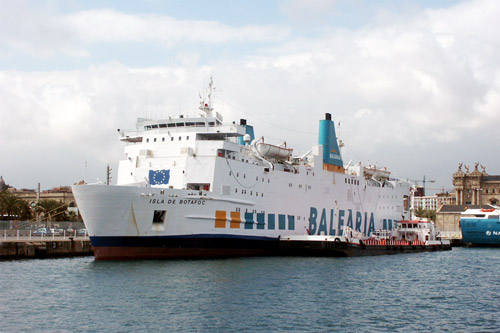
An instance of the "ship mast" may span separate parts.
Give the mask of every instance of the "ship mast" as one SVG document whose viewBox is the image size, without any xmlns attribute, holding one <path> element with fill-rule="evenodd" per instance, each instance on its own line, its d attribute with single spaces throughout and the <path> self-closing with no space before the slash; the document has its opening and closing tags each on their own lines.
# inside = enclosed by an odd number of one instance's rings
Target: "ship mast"
<svg viewBox="0 0 500 333">
<path fill-rule="evenodd" d="M 200 100 L 200 105 L 199 109 L 205 112 L 205 116 L 208 117 L 212 117 L 212 113 L 213 109 L 212 104 L 212 93 L 215 89 L 212 76 L 210 76 L 210 79 L 208 87 L 208 101 L 207 101 L 203 98 L 200 96 L 201 102 Z"/>
</svg>

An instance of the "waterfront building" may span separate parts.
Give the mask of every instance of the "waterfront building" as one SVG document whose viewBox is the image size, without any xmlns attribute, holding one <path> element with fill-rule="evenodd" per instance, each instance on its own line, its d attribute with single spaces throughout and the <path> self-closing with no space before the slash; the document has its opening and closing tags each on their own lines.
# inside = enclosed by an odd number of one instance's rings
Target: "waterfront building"
<svg viewBox="0 0 500 333">
<path fill-rule="evenodd" d="M 490 175 L 485 172 L 486 166 L 481 164 L 482 171 L 478 170 L 479 163 L 475 163 L 474 169 L 471 173 L 469 170 L 469 166 L 465 165 L 465 173 L 462 169 L 463 163 L 458 163 L 458 170 L 453 175 L 453 185 L 455 186 L 456 196 L 456 203 L 459 205 L 496 205 L 500 204 L 500 175 Z"/>
<path fill-rule="evenodd" d="M 438 193 L 440 194 L 435 194 L 431 196 L 418 196 L 416 195 L 412 196 L 412 206 L 414 210 L 420 208 L 426 210 L 437 210 L 443 205 L 451 205 L 455 204 L 456 200 L 456 196 L 452 193 L 453 194 L 443 193 Z"/>
<path fill-rule="evenodd" d="M 50 200 L 54 200 L 58 202 L 66 204 L 70 207 L 76 206 L 74 199 L 70 186 L 60 186 L 47 190 L 41 191 L 39 196 L 39 200 L 43 200 L 45 199 Z M 32 205 L 36 204 L 38 200 L 38 191 L 33 189 L 15 189 L 13 188 L 9 190 L 18 196 L 18 197 Z"/>
</svg>

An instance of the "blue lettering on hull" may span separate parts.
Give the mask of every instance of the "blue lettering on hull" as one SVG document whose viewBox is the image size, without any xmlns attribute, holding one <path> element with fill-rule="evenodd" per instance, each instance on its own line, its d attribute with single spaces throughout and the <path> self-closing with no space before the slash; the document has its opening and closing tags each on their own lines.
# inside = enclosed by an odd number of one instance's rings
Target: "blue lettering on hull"
<svg viewBox="0 0 500 333">
<path fill-rule="evenodd" d="M 374 213 L 364 212 L 364 222 L 362 212 L 358 211 L 353 212 L 350 208 L 347 211 L 347 217 L 345 210 L 338 210 L 338 217 L 335 221 L 335 210 L 333 209 L 328 210 L 323 208 L 318 215 L 318 209 L 315 207 L 310 207 L 309 222 L 309 226 L 308 230 L 310 235 L 343 235 L 343 226 L 346 225 L 360 232 L 364 232 L 366 236 L 369 235 L 375 230 Z M 392 226 L 392 220 L 388 223 Z M 353 219 L 353 213 L 355 214 Z"/>
</svg>

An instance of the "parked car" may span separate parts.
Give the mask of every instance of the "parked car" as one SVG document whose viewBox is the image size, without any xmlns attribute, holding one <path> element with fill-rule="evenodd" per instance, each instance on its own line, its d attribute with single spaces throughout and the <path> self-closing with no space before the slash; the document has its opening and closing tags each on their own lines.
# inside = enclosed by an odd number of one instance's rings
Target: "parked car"
<svg viewBox="0 0 500 333">
<path fill-rule="evenodd" d="M 78 232 L 78 236 L 84 236 L 88 235 L 87 230 L 85 229 L 79 229 Z"/>
<path fill-rule="evenodd" d="M 33 235 L 37 236 L 41 236 L 43 235 L 45 236 L 50 234 L 50 232 L 47 228 L 43 227 L 41 228 L 40 228 L 33 232 Z"/>
<path fill-rule="evenodd" d="M 52 228 L 49 231 L 50 235 L 58 236 L 62 235 L 62 231 L 60 229 Z"/>
</svg>

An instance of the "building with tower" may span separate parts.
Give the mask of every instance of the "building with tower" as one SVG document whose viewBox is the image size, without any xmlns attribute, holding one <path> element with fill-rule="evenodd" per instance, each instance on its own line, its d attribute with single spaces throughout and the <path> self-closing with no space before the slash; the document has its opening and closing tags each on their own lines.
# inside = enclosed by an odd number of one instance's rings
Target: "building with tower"
<svg viewBox="0 0 500 333">
<path fill-rule="evenodd" d="M 473 172 L 470 172 L 469 166 L 458 163 L 458 170 L 453 175 L 453 185 L 455 186 L 456 194 L 456 201 L 457 205 L 496 205 L 500 203 L 500 175 L 488 175 L 486 172 L 486 166 L 475 163 Z M 463 165 L 465 167 L 465 171 L 461 170 Z M 481 165 L 481 171 L 477 168 Z"/>
</svg>

